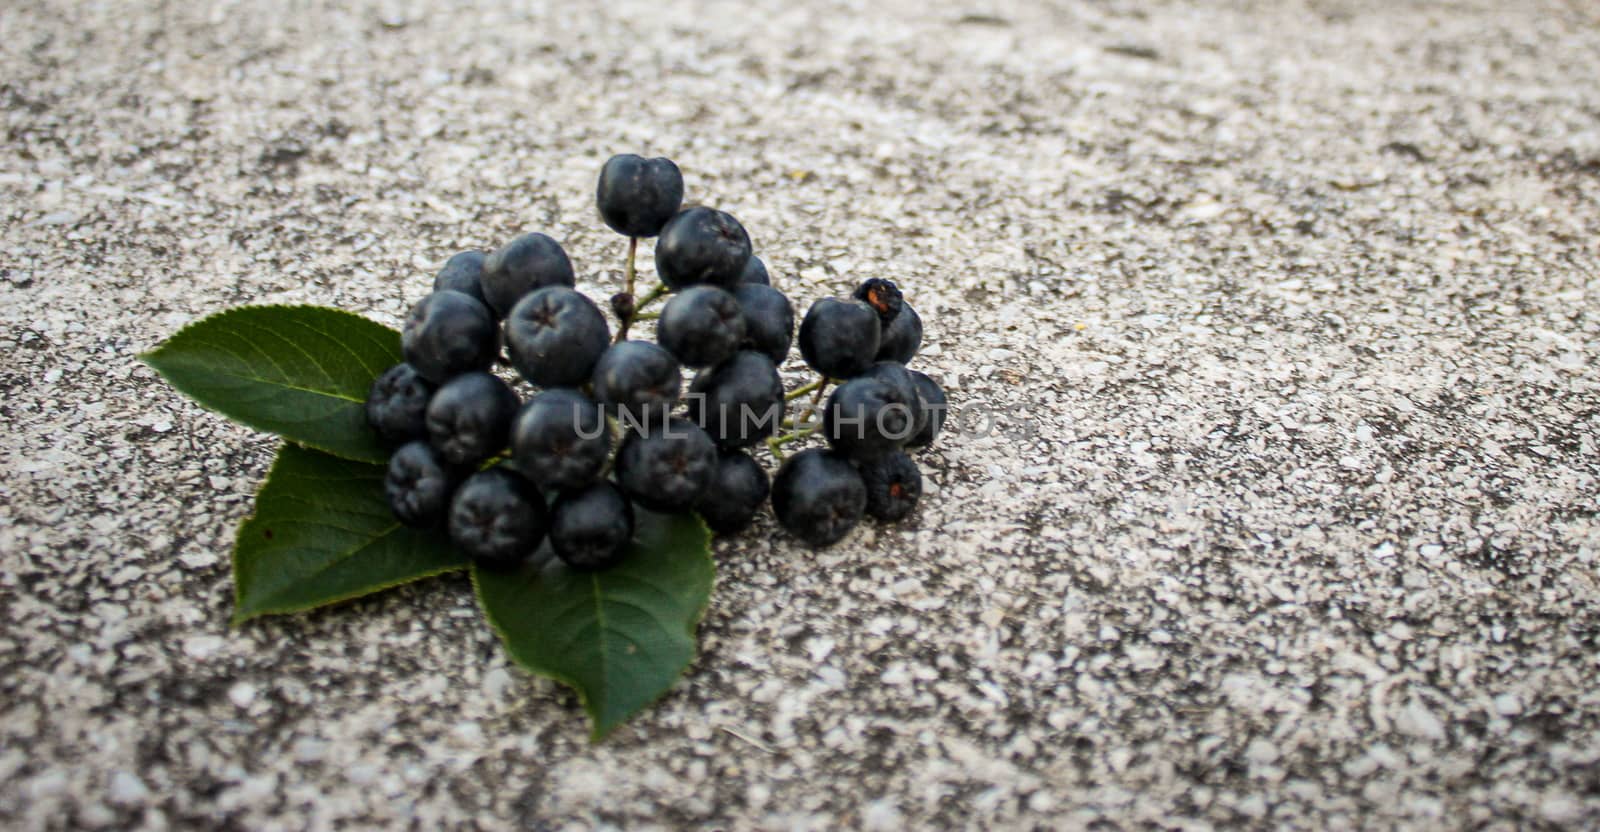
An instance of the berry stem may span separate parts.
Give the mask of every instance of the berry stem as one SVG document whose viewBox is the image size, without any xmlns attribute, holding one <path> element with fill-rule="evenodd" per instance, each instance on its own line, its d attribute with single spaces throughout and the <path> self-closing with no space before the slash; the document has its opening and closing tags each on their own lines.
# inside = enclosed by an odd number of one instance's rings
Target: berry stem
<svg viewBox="0 0 1600 832">
<path fill-rule="evenodd" d="M 826 383 L 826 378 L 819 378 L 786 394 L 785 401 L 791 401 L 814 391 Z"/>
<path fill-rule="evenodd" d="M 811 407 L 813 411 L 818 407 L 827 388 L 830 380 L 825 374 L 818 378 L 816 390 L 811 400 Z"/>
<path fill-rule="evenodd" d="M 636 314 L 655 302 L 668 294 L 670 290 L 663 284 L 659 284 L 643 297 L 639 299 L 636 305 Z"/>
<path fill-rule="evenodd" d="M 768 439 L 766 443 L 769 451 L 780 463 L 786 458 L 780 446 L 793 442 L 802 440 L 818 432 L 822 428 L 820 422 L 808 428 L 794 431 Z"/>
<path fill-rule="evenodd" d="M 630 236 L 627 256 L 625 262 L 624 278 L 625 282 L 624 292 L 630 295 L 634 293 L 636 273 L 635 263 L 638 238 Z"/>
<path fill-rule="evenodd" d="M 638 313 L 632 318 L 635 321 L 657 320 L 660 316 L 660 312 L 644 312 L 642 313 Z"/>
</svg>

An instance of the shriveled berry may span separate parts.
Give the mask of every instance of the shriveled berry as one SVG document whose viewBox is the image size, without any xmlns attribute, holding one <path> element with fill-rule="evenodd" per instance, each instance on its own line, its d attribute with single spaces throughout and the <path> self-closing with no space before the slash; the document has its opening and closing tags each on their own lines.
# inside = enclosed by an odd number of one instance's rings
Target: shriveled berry
<svg viewBox="0 0 1600 832">
<path fill-rule="evenodd" d="M 481 285 L 481 277 L 487 256 L 481 251 L 464 251 L 452 256 L 437 274 L 433 286 L 434 291 L 448 290 L 459 291 L 487 304 Z"/>
<path fill-rule="evenodd" d="M 904 303 L 900 312 L 884 329 L 876 356 L 878 360 L 895 361 L 906 365 L 915 357 L 922 341 L 923 329 L 921 318 L 911 304 Z"/>
<path fill-rule="evenodd" d="M 645 341 L 627 340 L 610 346 L 597 363 L 592 376 L 592 387 L 595 398 L 628 424 L 639 425 L 661 422 L 676 402 L 682 385 L 681 369 L 676 358 L 664 348 Z"/>
<path fill-rule="evenodd" d="M 879 458 L 858 463 L 858 469 L 866 486 L 866 512 L 876 519 L 888 522 L 900 521 L 914 510 L 922 490 L 922 475 L 914 461 L 905 452 L 896 452 Z"/>
<path fill-rule="evenodd" d="M 429 403 L 426 414 L 427 430 L 430 441 L 446 461 L 457 466 L 474 465 L 508 448 L 511 426 L 519 405 L 517 396 L 504 381 L 489 373 L 475 372 L 458 376 L 441 387 Z"/>
<path fill-rule="evenodd" d="M 740 285 L 748 284 L 771 285 L 769 273 L 762 259 L 758 256 L 752 254 L 742 271 L 739 281 Z"/>
<path fill-rule="evenodd" d="M 599 405 L 577 390 L 557 388 L 538 393 L 523 407 L 516 419 L 513 430 L 513 461 L 518 470 L 545 488 L 567 490 L 586 486 L 597 479 L 610 454 L 611 436 Z"/>
<path fill-rule="evenodd" d="M 752 253 L 751 243 L 747 232 L 732 215 L 706 207 L 694 207 L 679 212 L 663 228 L 655 249 L 655 260 L 658 276 L 670 289 L 680 290 L 699 283 L 730 287 L 738 282 Z"/>
<path fill-rule="evenodd" d="M 880 324 L 876 311 L 864 302 L 852 299 L 824 298 L 814 303 L 807 312 L 799 328 L 798 341 L 803 358 L 812 369 L 831 378 L 851 378 L 866 370 L 873 362 L 879 350 Z"/>
<path fill-rule="evenodd" d="M 511 361 L 522 376 L 532 384 L 542 387 L 573 387 L 588 381 L 598 360 L 610 344 L 609 326 L 600 308 L 579 291 L 564 287 L 548 287 L 534 291 L 518 302 L 505 323 L 506 340 Z"/>
<path fill-rule="evenodd" d="M 935 439 L 945 423 L 948 409 L 948 402 L 942 387 L 925 374 L 917 371 L 911 371 L 911 375 L 916 385 L 921 407 L 926 415 L 926 420 L 922 427 L 907 443 L 908 447 L 918 448 L 930 445 Z"/>
<path fill-rule="evenodd" d="M 435 384 L 440 384 L 461 373 L 488 369 L 494 361 L 498 348 L 497 330 L 488 308 L 468 294 L 451 290 L 432 292 L 412 309 L 402 329 L 402 350 L 406 360 L 422 377 Z"/>
<path fill-rule="evenodd" d="M 770 489 L 768 476 L 758 463 L 745 453 L 735 450 L 719 451 L 715 470 L 709 486 L 695 506 L 695 510 L 705 521 L 708 527 L 718 534 L 733 534 L 747 527 L 760 507 L 768 498 Z"/>
<path fill-rule="evenodd" d="M 435 526 L 444 519 L 451 497 L 459 478 L 458 473 L 425 440 L 415 440 L 400 447 L 390 458 L 385 479 L 385 493 L 388 504 L 395 517 L 406 525 L 423 528 Z"/>
<path fill-rule="evenodd" d="M 683 200 L 684 186 L 682 175 L 677 165 L 666 157 L 647 159 L 634 154 L 622 154 L 611 157 L 602 167 L 597 187 L 597 206 L 604 222 L 618 233 L 632 237 L 651 237 L 657 235 L 678 210 Z"/>
<path fill-rule="evenodd" d="M 686 420 L 674 417 L 662 425 L 653 425 L 643 432 L 630 435 L 623 443 L 616 460 L 618 482 L 626 494 L 636 503 L 654 511 L 679 512 L 690 509 L 710 485 L 716 462 L 715 446 L 711 439 L 701 428 Z"/>
<path fill-rule="evenodd" d="M 575 287 L 575 275 L 570 259 L 560 244 L 548 235 L 535 232 L 518 237 L 496 250 L 485 260 L 481 277 L 484 297 L 498 318 L 505 318 L 524 297 L 537 290 L 548 287 Z"/>
<path fill-rule="evenodd" d="M 624 556 L 633 537 L 634 517 L 631 503 L 613 483 L 602 481 L 580 490 L 562 493 L 553 505 L 550 541 L 557 556 L 570 567 L 585 570 L 599 570 L 614 564 Z"/>
<path fill-rule="evenodd" d="M 719 446 L 733 448 L 750 446 L 777 432 L 782 422 L 784 394 L 781 378 L 771 360 L 762 353 L 745 350 L 713 368 L 700 372 L 691 384 L 686 409 L 686 416 L 705 430 Z"/>
<path fill-rule="evenodd" d="M 663 309 L 657 327 L 657 341 L 687 366 L 697 368 L 711 366 L 725 360 L 738 350 L 746 332 L 744 316 L 738 299 L 729 292 L 715 286 L 693 286 L 672 297 Z"/>
<path fill-rule="evenodd" d="M 853 293 L 853 297 L 866 303 L 876 311 L 883 325 L 888 326 L 898 315 L 903 305 L 902 293 L 893 281 L 879 278 L 872 278 L 861 283 Z"/>
<path fill-rule="evenodd" d="M 875 378 L 857 378 L 840 385 L 829 397 L 822 415 L 821 431 L 833 448 L 852 459 L 863 460 L 891 453 L 903 447 L 913 434 L 913 401 L 907 400 L 902 389 Z"/>
<path fill-rule="evenodd" d="M 480 565 L 496 568 L 514 568 L 534 553 L 550 527 L 549 513 L 543 496 L 532 482 L 502 464 L 474 474 L 458 487 L 450 506 L 449 531 L 453 543 Z"/>
<path fill-rule="evenodd" d="M 397 444 L 426 436 L 425 412 L 436 386 L 422 377 L 409 364 L 401 363 L 390 368 L 373 381 L 365 406 L 365 413 L 368 424 L 388 443 Z"/>
<path fill-rule="evenodd" d="M 775 516 L 787 531 L 814 547 L 831 545 L 846 536 L 862 519 L 866 502 L 866 487 L 860 474 L 844 457 L 834 452 L 808 448 L 790 456 L 779 469 L 771 485 L 771 500 Z"/>
<path fill-rule="evenodd" d="M 746 283 L 737 287 L 733 293 L 743 313 L 745 332 L 742 348 L 757 350 L 767 355 L 775 365 L 781 365 L 788 356 L 792 344 L 795 320 L 793 306 L 788 297 L 778 290 L 766 285 Z"/>
</svg>

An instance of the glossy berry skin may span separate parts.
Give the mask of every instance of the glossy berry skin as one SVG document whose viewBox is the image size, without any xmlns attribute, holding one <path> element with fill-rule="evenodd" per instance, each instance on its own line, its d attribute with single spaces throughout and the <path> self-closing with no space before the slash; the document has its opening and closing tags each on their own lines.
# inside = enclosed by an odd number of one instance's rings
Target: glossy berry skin
<svg viewBox="0 0 1600 832">
<path fill-rule="evenodd" d="M 743 314 L 745 333 L 741 348 L 756 350 L 765 354 L 777 365 L 781 365 L 788 355 L 793 340 L 794 324 L 794 308 L 788 297 L 781 292 L 766 285 L 749 283 L 738 286 L 733 293 Z"/>
<path fill-rule="evenodd" d="M 715 533 L 724 535 L 736 533 L 749 526 L 759 508 L 768 498 L 770 491 L 769 479 L 765 471 L 747 454 L 733 449 L 719 452 L 714 474 L 706 491 L 695 506 L 695 510 Z"/>
<path fill-rule="evenodd" d="M 877 360 L 895 361 L 906 365 L 915 357 L 922 341 L 923 329 L 920 317 L 912 305 L 906 302 L 894 320 L 885 327 L 876 356 Z"/>
<path fill-rule="evenodd" d="M 866 303 L 852 299 L 823 298 L 814 303 L 807 312 L 799 328 L 798 341 L 803 358 L 812 369 L 831 378 L 851 378 L 865 371 L 874 361 L 879 350 L 880 324 L 876 311 Z"/>
<path fill-rule="evenodd" d="M 771 282 L 769 274 L 763 260 L 758 256 L 752 254 L 741 273 L 739 280 L 739 285 L 756 284 L 770 286 Z"/>
<path fill-rule="evenodd" d="M 686 417 L 701 427 L 720 446 L 726 448 L 747 447 L 777 433 L 782 421 L 784 394 L 781 378 L 771 360 L 762 353 L 746 350 L 737 353 L 725 362 L 698 374 L 690 386 L 690 394 L 686 399 Z"/>
<path fill-rule="evenodd" d="M 425 440 L 416 440 L 401 446 L 390 458 L 385 479 L 385 493 L 388 504 L 395 517 L 406 525 L 422 528 L 434 527 L 444 519 L 458 479 L 457 473 Z"/>
<path fill-rule="evenodd" d="M 880 361 L 875 363 L 858 378 L 870 378 L 885 382 L 896 388 L 910 407 L 912 425 L 911 437 L 925 429 L 928 413 L 920 398 L 919 389 L 911 372 L 901 363 L 890 361 Z"/>
<path fill-rule="evenodd" d="M 682 174 L 675 163 L 665 158 L 647 159 L 634 154 L 622 154 L 611 157 L 603 166 L 598 180 L 596 200 L 601 217 L 609 227 L 621 234 L 635 238 L 656 236 L 678 211 L 683 199 L 684 189 Z"/>
<path fill-rule="evenodd" d="M 460 375 L 441 386 L 430 402 L 426 412 L 427 433 L 431 444 L 448 463 L 458 466 L 475 465 L 508 447 L 512 423 L 519 405 L 518 397 L 500 378 L 488 373 L 476 372 Z"/>
<path fill-rule="evenodd" d="M 693 286 L 672 297 L 663 309 L 657 327 L 657 341 L 687 366 L 697 368 L 710 366 L 724 361 L 737 351 L 746 334 L 744 315 L 737 298 L 729 292 L 713 286 Z"/>
<path fill-rule="evenodd" d="M 578 291 L 564 287 L 549 287 L 534 291 L 516 304 L 505 324 L 505 335 L 511 361 L 524 379 L 539 387 L 575 387 L 588 381 L 596 364 L 611 342 L 609 326 L 599 307 Z"/>
<path fill-rule="evenodd" d="M 897 317 L 903 306 L 902 293 L 893 281 L 877 278 L 871 278 L 859 285 L 852 296 L 872 306 L 879 316 L 881 322 L 885 327 Z"/>
<path fill-rule="evenodd" d="M 544 498 L 535 485 L 506 466 L 496 466 L 472 475 L 461 484 L 451 502 L 449 516 L 449 532 L 453 543 L 480 565 L 495 568 L 514 568 L 535 552 L 550 527 L 550 517 Z"/>
<path fill-rule="evenodd" d="M 465 293 L 448 290 L 431 293 L 412 309 L 402 329 L 402 349 L 405 359 L 422 377 L 435 384 L 442 384 L 460 373 L 486 370 L 493 364 L 498 348 L 498 335 L 493 318 L 486 306 Z"/>
<path fill-rule="evenodd" d="M 523 406 L 514 423 L 512 440 L 514 466 L 525 475 L 547 489 L 569 490 L 584 487 L 597 479 L 609 456 L 612 445 L 610 433 L 599 405 L 577 390 L 557 388 L 540 392 Z"/>
<path fill-rule="evenodd" d="M 846 536 L 861 520 L 866 506 L 866 485 L 857 470 L 841 454 L 817 449 L 807 449 L 793 455 L 780 467 L 772 482 L 771 500 L 775 516 L 785 529 L 813 547 L 829 546 Z"/>
<path fill-rule="evenodd" d="M 896 452 L 871 461 L 858 463 L 858 469 L 866 486 L 866 511 L 868 515 L 885 522 L 897 522 L 913 512 L 922 490 L 922 475 L 914 461 L 905 452 Z"/>
<path fill-rule="evenodd" d="M 373 381 L 365 406 L 365 413 L 368 424 L 388 443 L 398 444 L 426 436 L 425 408 L 437 387 L 424 379 L 409 364 L 401 363 L 390 368 Z"/>
<path fill-rule="evenodd" d="M 550 540 L 556 555 L 569 566 L 582 570 L 598 570 L 614 564 L 624 556 L 633 537 L 634 517 L 631 503 L 613 483 L 602 481 L 580 490 L 562 493 L 553 505 Z"/>
<path fill-rule="evenodd" d="M 660 279 L 671 289 L 680 290 L 696 284 L 709 284 L 726 287 L 737 284 L 752 253 L 752 247 L 748 234 L 736 219 L 727 213 L 706 207 L 693 207 L 677 213 L 661 231 L 655 250 L 655 262 Z"/>
<path fill-rule="evenodd" d="M 643 432 L 630 435 L 620 449 L 616 462 L 618 482 L 626 494 L 636 503 L 654 511 L 671 513 L 689 510 L 708 488 L 716 465 L 715 447 L 711 439 L 701 428 L 681 418 L 671 418 L 663 425 L 655 425 Z"/>
<path fill-rule="evenodd" d="M 575 274 L 568 255 L 557 241 L 543 233 L 530 233 L 518 237 L 495 251 L 485 260 L 481 280 L 484 296 L 497 318 L 505 318 L 526 295 L 539 289 L 556 286 L 575 287 Z"/>
<path fill-rule="evenodd" d="M 470 295 L 481 302 L 486 303 L 481 284 L 481 277 L 486 259 L 486 254 L 478 251 L 463 251 L 451 257 L 437 274 L 433 286 L 434 291 L 453 290 Z"/>
<path fill-rule="evenodd" d="M 907 400 L 904 391 L 893 385 L 874 378 L 856 378 L 838 387 L 829 397 L 822 415 L 821 431 L 833 448 L 853 460 L 872 459 L 900 450 L 913 435 L 915 400 Z"/>
<path fill-rule="evenodd" d="M 595 366 L 591 383 L 595 398 L 625 424 L 641 426 L 662 421 L 676 402 L 682 385 L 681 369 L 678 360 L 664 348 L 645 341 L 627 340 L 609 347 Z"/>
<path fill-rule="evenodd" d="M 924 373 L 911 370 L 911 375 L 916 385 L 919 399 L 926 416 L 926 421 L 921 428 L 907 443 L 907 447 L 917 448 L 929 446 L 935 439 L 946 421 L 948 405 L 946 396 L 941 386 Z"/>
</svg>

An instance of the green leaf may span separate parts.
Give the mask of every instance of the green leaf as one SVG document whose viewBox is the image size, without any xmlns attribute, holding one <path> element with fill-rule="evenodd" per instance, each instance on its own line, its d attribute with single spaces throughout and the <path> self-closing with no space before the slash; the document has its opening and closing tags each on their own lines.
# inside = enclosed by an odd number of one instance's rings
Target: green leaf
<svg viewBox="0 0 1600 832">
<path fill-rule="evenodd" d="M 694 630 L 708 602 L 714 577 L 709 531 L 697 517 L 636 511 L 636 539 L 620 564 L 599 572 L 574 571 L 552 556 L 510 572 L 473 568 L 473 580 L 482 610 L 514 660 L 526 668 L 574 687 L 592 719 L 592 738 L 598 740 L 631 715 L 662 696 L 693 660 L 696 644 Z"/>
<path fill-rule="evenodd" d="M 443 534 L 422 532 L 401 525 L 390 512 L 384 494 L 385 467 L 349 461 L 285 443 L 256 499 L 256 514 L 241 525 L 234 550 L 235 623 L 266 614 L 296 612 L 345 600 L 429 576 L 467 567 L 467 558 L 457 553 Z"/>
<path fill-rule="evenodd" d="M 231 309 L 185 327 L 160 346 L 140 357 L 175 387 L 204 406 L 241 423 L 347 459 L 369 462 L 385 462 L 388 453 L 365 421 L 364 405 L 371 383 L 384 370 L 402 360 L 398 333 L 357 315 L 317 306 L 256 306 Z"/>
</svg>

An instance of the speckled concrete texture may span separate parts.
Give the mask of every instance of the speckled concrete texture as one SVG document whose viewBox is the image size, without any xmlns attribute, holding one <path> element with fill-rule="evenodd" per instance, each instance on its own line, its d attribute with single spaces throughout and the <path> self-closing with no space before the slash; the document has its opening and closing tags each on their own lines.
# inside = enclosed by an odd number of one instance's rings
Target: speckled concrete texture
<svg viewBox="0 0 1600 832">
<path fill-rule="evenodd" d="M 1600 825 L 1600 500 L 1600 10 L 1579 0 L 1422 3 L 1351 0 L 872 2 L 121 3 L 44 0 L 0 8 L 0 415 L 0 825 L 9 828 L 1041 828 L 1576 828 Z M 945 382 L 955 403 L 1005 412 L 989 435 L 950 436 L 922 458 L 931 484 L 916 518 L 813 552 L 787 541 L 771 520 L 715 549 L 721 573 L 696 664 L 665 700 L 594 747 L 574 695 L 510 667 L 459 577 L 230 630 L 229 546 L 275 444 L 186 402 L 134 359 L 187 321 L 246 302 L 326 303 L 395 323 L 449 253 L 541 229 L 565 241 L 588 291 L 614 287 L 624 244 L 595 218 L 591 192 L 602 159 L 622 150 L 674 156 L 692 197 L 740 216 L 781 286 L 803 304 L 873 275 L 899 280 L 928 323 L 921 367 Z"/>
</svg>

